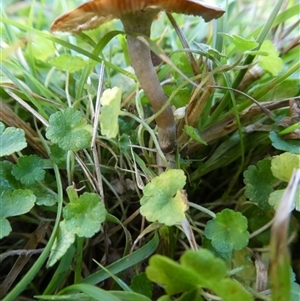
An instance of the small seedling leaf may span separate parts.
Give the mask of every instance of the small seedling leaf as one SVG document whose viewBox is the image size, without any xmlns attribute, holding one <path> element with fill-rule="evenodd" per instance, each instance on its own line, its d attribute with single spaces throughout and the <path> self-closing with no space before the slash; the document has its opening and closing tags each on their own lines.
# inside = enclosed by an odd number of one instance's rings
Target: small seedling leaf
<svg viewBox="0 0 300 301">
<path fill-rule="evenodd" d="M 8 217 L 20 215 L 24 214 L 30 211 L 34 205 L 36 198 L 30 190 L 16 189 L 18 190 L 6 190 L 1 194 L 0 203 L 0 209 L 1 207 L 0 216 L 0 220 L 1 222 L 0 229 L 2 229 L 0 232 L 0 239 L 1 239 L 9 234 L 11 230 L 9 223 L 6 218 Z"/>
<path fill-rule="evenodd" d="M 24 131 L 21 129 L 10 127 L 5 128 L 4 124 L 0 121 L 0 157 L 11 155 L 13 153 L 21 150 L 25 148 L 27 145 Z"/>
<path fill-rule="evenodd" d="M 57 68 L 64 71 L 68 71 L 68 72 L 72 73 L 79 70 L 84 68 L 85 67 L 87 63 L 84 60 L 84 59 L 78 56 L 74 56 L 70 54 L 63 54 L 61 55 L 48 61 L 48 63 Z"/>
<path fill-rule="evenodd" d="M 271 164 L 271 170 L 274 176 L 279 179 L 288 183 L 292 175 L 294 169 L 298 168 L 299 170 L 300 166 L 300 155 L 298 154 L 292 154 L 287 152 L 280 155 L 276 156 L 273 157 Z"/>
<path fill-rule="evenodd" d="M 105 90 L 101 98 L 101 105 L 102 103 L 101 113 L 99 117 L 101 129 L 101 134 L 109 138 L 115 138 L 119 132 L 119 128 L 118 119 L 120 112 L 120 107 L 122 96 L 122 92 L 120 88 L 114 87 L 115 88 Z"/>
<path fill-rule="evenodd" d="M 284 65 L 282 60 L 279 56 L 279 52 L 278 52 L 273 44 L 270 40 L 265 40 L 260 48 L 261 51 L 265 51 L 269 54 L 266 56 L 262 56 L 260 57 L 259 66 L 264 70 L 271 73 L 274 77 L 275 76 L 283 69 Z"/>
<path fill-rule="evenodd" d="M 17 164 L 13 166 L 12 173 L 15 177 L 16 179 L 21 181 L 22 184 L 26 185 L 30 185 L 37 181 L 41 181 L 43 180 L 45 175 L 44 164 L 43 160 L 38 156 L 36 155 L 32 155 L 28 156 L 24 156 L 19 158 Z"/>
<path fill-rule="evenodd" d="M 203 139 L 201 137 L 198 130 L 195 128 L 191 126 L 185 125 L 184 128 L 184 130 L 189 137 L 196 141 L 205 145 L 207 145 L 206 141 Z"/>
<path fill-rule="evenodd" d="M 105 221 L 106 215 L 106 210 L 100 198 L 97 194 L 93 193 L 88 193 L 86 192 L 77 199 L 66 205 L 63 210 L 63 214 L 65 221 L 65 225 L 66 231 L 76 234 L 80 237 L 91 237 L 100 230 L 101 223 Z"/>
<path fill-rule="evenodd" d="M 259 45 L 256 41 L 252 40 L 248 40 L 243 38 L 240 36 L 234 34 L 232 35 L 225 33 L 219 33 L 226 38 L 236 46 L 240 51 L 245 52 L 249 50 L 251 50 L 255 48 Z"/>
<path fill-rule="evenodd" d="M 246 186 L 245 189 L 245 196 L 253 202 L 257 203 L 261 209 L 269 209 L 268 198 L 269 196 L 274 190 L 272 186 L 277 180 L 273 175 L 270 169 L 271 165 L 271 159 L 265 159 L 258 162 L 257 166 L 251 165 L 248 168 L 244 173 L 244 182 Z"/>
<path fill-rule="evenodd" d="M 188 208 L 185 192 L 182 189 L 186 183 L 186 178 L 182 170 L 171 169 L 152 179 L 152 181 L 145 186 L 143 190 L 144 195 L 140 201 L 141 205 L 140 213 L 146 217 L 148 221 L 157 221 L 169 226 L 179 224 L 185 217 L 185 212 Z"/>
<path fill-rule="evenodd" d="M 247 230 L 248 225 L 247 218 L 240 213 L 229 209 L 225 209 L 216 215 L 216 217 L 208 222 L 205 229 L 205 235 L 207 238 L 212 240 L 212 246 L 220 252 L 230 252 L 233 250 L 240 250 L 247 246 L 249 238 L 249 233 Z"/>
<path fill-rule="evenodd" d="M 51 267 L 52 266 L 66 253 L 70 246 L 74 243 L 75 239 L 75 234 L 72 232 L 67 231 L 64 220 L 60 222 L 57 234 L 54 242 L 52 246 L 50 255 L 47 263 L 47 267 Z"/>
<path fill-rule="evenodd" d="M 64 150 L 68 151 L 69 150 L 77 150 L 89 147 L 91 141 L 92 133 L 92 126 L 88 124 L 86 120 L 82 118 L 81 113 L 73 108 L 68 108 L 60 112 L 57 112 L 51 115 L 49 121 L 50 124 L 46 131 L 46 137 L 52 141 L 50 142 L 56 143 Z"/>
</svg>

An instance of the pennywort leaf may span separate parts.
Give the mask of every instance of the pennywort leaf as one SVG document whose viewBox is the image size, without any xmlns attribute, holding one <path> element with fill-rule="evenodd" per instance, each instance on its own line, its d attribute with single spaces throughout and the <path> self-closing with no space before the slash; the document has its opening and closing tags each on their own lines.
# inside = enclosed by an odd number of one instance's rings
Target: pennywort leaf
<svg viewBox="0 0 300 301">
<path fill-rule="evenodd" d="M 278 156 L 274 156 L 271 163 L 271 170 L 274 176 L 279 179 L 288 183 L 292 175 L 294 169 L 299 168 L 300 168 L 300 155 L 298 154 L 294 154 L 287 152 Z"/>
<path fill-rule="evenodd" d="M 243 288 L 241 284 L 227 277 L 226 274 L 227 267 L 225 261 L 216 257 L 209 251 L 205 249 L 201 249 L 197 251 L 191 250 L 186 251 L 181 257 L 178 263 L 162 255 L 155 255 L 150 258 L 149 265 L 146 269 L 146 274 L 150 280 L 164 286 L 167 293 L 171 295 L 192 291 L 194 289 L 206 288 L 211 290 L 224 300 L 227 301 L 232 300 L 236 301 L 241 300 L 245 300 L 249 301 L 253 300 L 248 292 Z"/>
<path fill-rule="evenodd" d="M 269 196 L 274 190 L 272 186 L 277 180 L 273 175 L 270 169 L 271 165 L 271 159 L 265 159 L 258 162 L 256 166 L 250 165 L 244 173 L 244 182 L 246 186 L 245 189 L 245 196 L 251 200 L 249 201 L 255 202 L 262 209 L 269 209 L 268 198 Z"/>
<path fill-rule="evenodd" d="M 240 250 L 247 246 L 250 234 L 247 230 L 248 225 L 247 218 L 240 213 L 229 209 L 225 209 L 216 215 L 216 217 L 208 222 L 205 229 L 205 236 L 212 241 L 212 245 L 217 251 L 222 252 L 230 252 L 233 250 Z"/>
<path fill-rule="evenodd" d="M 24 130 L 13 127 L 8 127 L 5 129 L 4 123 L 0 122 L 0 157 L 11 155 L 13 153 L 21 150 L 25 148 L 27 145 L 25 137 L 25 135 Z"/>
<path fill-rule="evenodd" d="M 69 108 L 55 113 L 50 116 L 49 122 L 50 124 L 46 131 L 46 137 L 51 140 L 52 143 L 58 143 L 59 147 L 66 151 L 71 150 L 75 151 L 81 149 L 89 147 L 91 141 L 92 133 L 92 126 L 88 124 L 86 120 L 82 116 L 80 112 L 73 108 Z"/>
<path fill-rule="evenodd" d="M 29 156 L 24 156 L 19 158 L 17 164 L 13 166 L 12 170 L 12 174 L 14 175 L 16 179 L 21 181 L 22 184 L 26 185 L 30 185 L 37 181 L 41 181 L 43 180 L 45 175 L 44 164 L 43 160 L 38 156 L 36 155 L 31 155 Z"/>
<path fill-rule="evenodd" d="M 261 56 L 259 63 L 259 66 L 266 71 L 271 73 L 274 77 L 275 76 L 283 69 L 284 65 L 282 60 L 279 56 L 279 51 L 277 51 L 275 47 L 271 41 L 269 40 L 265 40 L 260 48 L 260 51 L 264 51 L 268 53 L 268 55 L 266 56 Z"/>
<path fill-rule="evenodd" d="M 20 182 L 16 180 L 16 178 L 12 175 L 13 163 L 9 161 L 0 161 L 0 187 L 2 191 L 13 189 L 11 190 L 19 189 L 23 188 Z"/>
<path fill-rule="evenodd" d="M 86 192 L 77 199 L 66 205 L 66 206 L 63 210 L 63 214 L 65 221 L 65 227 L 66 231 L 76 234 L 80 237 L 91 237 L 101 229 L 101 223 L 105 221 L 106 215 L 106 210 L 100 198 L 97 194 L 93 193 L 88 193 Z"/>
<path fill-rule="evenodd" d="M 74 56 L 70 54 L 66 53 L 67 54 L 63 54 L 55 58 L 48 61 L 48 63 L 57 68 L 61 70 L 67 71 L 71 73 L 72 73 L 79 70 L 84 68 L 87 63 L 84 60 L 84 59 L 78 56 Z"/>
<path fill-rule="evenodd" d="M 26 189 L 25 190 L 21 189 L 15 190 L 6 190 L 0 194 L 0 209 L 1 207 L 0 214 L 0 239 L 8 235 L 11 231 L 11 227 L 6 217 L 10 217 L 24 214 L 30 211 L 34 205 L 36 198 L 30 190 Z"/>
<path fill-rule="evenodd" d="M 152 181 L 145 186 L 143 192 L 144 195 L 140 201 L 141 207 L 140 211 L 142 215 L 146 217 L 148 221 L 157 221 L 169 226 L 180 223 L 185 217 L 184 213 L 188 208 L 186 196 L 185 192 L 182 189 L 186 183 L 186 178 L 182 170 L 171 169 L 152 179 Z"/>
</svg>

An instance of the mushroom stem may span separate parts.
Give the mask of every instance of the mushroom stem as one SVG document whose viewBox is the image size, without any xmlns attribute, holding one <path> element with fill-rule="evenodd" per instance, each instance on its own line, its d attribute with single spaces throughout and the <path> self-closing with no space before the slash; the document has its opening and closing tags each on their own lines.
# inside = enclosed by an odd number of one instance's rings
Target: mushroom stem
<svg viewBox="0 0 300 301">
<path fill-rule="evenodd" d="M 133 15 L 129 14 L 124 18 L 121 19 L 127 34 L 127 41 L 131 64 L 135 71 L 137 77 L 153 109 L 154 113 L 158 112 L 166 103 L 168 99 L 161 86 L 151 59 L 149 47 L 135 36 L 131 35 L 132 33 L 139 34 L 150 37 L 150 30 L 153 19 L 157 13 L 157 10 L 151 14 L 148 12 L 140 12 Z M 169 106 L 155 119 L 158 127 L 158 140 L 161 148 L 164 153 L 169 153 L 174 151 L 176 143 L 176 126 L 172 110 L 170 106 Z"/>
</svg>

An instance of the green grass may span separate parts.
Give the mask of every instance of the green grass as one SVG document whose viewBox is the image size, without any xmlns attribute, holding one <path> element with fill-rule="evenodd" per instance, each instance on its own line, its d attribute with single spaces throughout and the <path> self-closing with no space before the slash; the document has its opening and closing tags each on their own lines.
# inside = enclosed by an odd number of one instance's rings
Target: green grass
<svg viewBox="0 0 300 301">
<path fill-rule="evenodd" d="M 112 21 L 95 30 L 74 35 L 53 35 L 49 33 L 50 24 L 60 14 L 79 5 L 81 1 L 10 1 L 3 2 L 1 23 L 0 184 L 1 261 L 0 286 L 3 300 L 210 300 L 211 295 L 227 300 L 299 300 L 299 256 L 295 250 L 299 249 L 299 213 L 300 207 L 299 176 L 300 163 L 299 122 L 299 31 L 299 5 L 297 0 L 283 1 L 217 1 L 227 12 L 221 19 L 205 24 L 200 18 L 174 15 L 179 29 L 189 45 L 189 49 L 183 47 L 180 39 L 167 16 L 163 12 L 153 24 L 151 50 L 160 57 L 157 67 L 158 76 L 174 110 L 187 106 L 185 118 L 178 120 L 178 139 L 176 155 L 176 169 L 160 173 L 156 159 L 157 151 L 166 163 L 170 158 L 159 149 L 151 108 L 130 65 L 125 36 L 120 21 Z M 282 215 L 276 209 L 282 202 L 289 202 L 291 207 Z M 100 97 L 104 91 L 111 104 L 100 107 Z M 298 168 L 291 182 L 293 168 Z M 269 277 L 262 272 L 268 269 Z"/>
</svg>

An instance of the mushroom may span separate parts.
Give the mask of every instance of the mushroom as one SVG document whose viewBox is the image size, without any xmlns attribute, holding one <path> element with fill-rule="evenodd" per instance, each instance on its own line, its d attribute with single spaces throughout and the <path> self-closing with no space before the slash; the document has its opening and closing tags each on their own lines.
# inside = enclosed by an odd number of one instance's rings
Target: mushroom
<svg viewBox="0 0 300 301">
<path fill-rule="evenodd" d="M 194 0 L 94 0 L 83 4 L 71 11 L 62 15 L 55 20 L 51 27 L 51 32 L 80 32 L 86 30 L 93 29 L 110 20 L 118 17 L 122 21 L 127 37 L 127 43 L 132 66 L 143 90 L 148 98 L 154 112 L 157 113 L 167 101 L 167 97 L 162 89 L 150 56 L 150 50 L 142 36 L 150 37 L 150 31 L 153 20 L 157 14 L 161 11 L 201 16 L 207 22 L 213 19 L 221 17 L 224 11 L 218 7 L 210 5 Z M 161 148 L 164 153 L 171 153 L 175 150 L 176 142 L 176 125 L 171 107 L 167 106 L 163 112 L 157 116 L 155 120 L 158 127 L 158 140 Z"/>
</svg>

